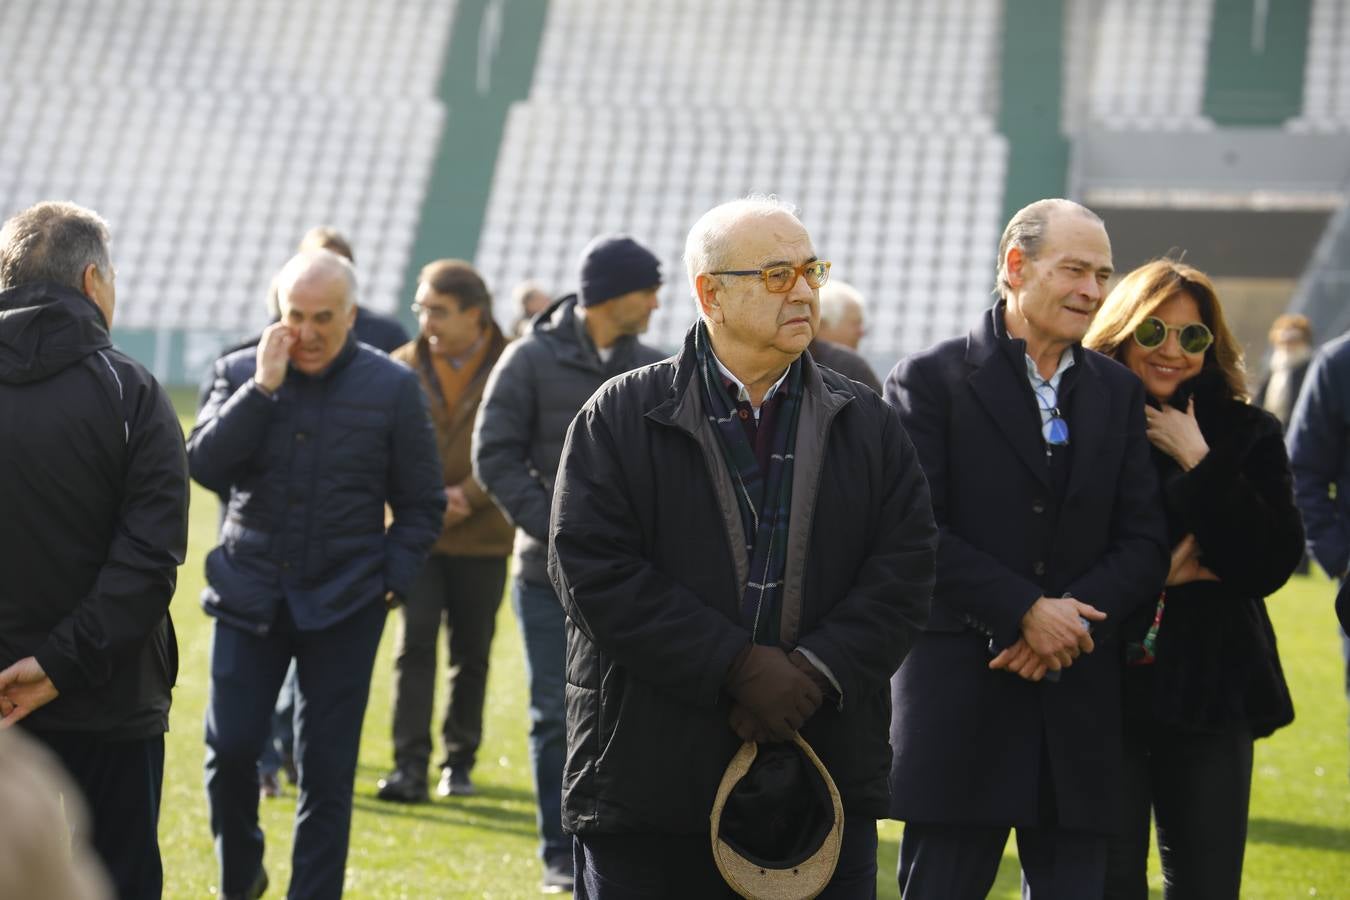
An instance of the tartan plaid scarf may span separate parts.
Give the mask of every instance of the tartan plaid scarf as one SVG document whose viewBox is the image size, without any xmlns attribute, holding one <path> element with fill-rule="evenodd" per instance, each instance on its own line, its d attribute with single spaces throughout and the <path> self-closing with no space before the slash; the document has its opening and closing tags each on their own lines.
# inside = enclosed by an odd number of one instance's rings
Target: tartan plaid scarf
<svg viewBox="0 0 1350 900">
<path fill-rule="evenodd" d="M 735 486 L 750 565 L 741 605 L 742 623 L 751 626 L 753 642 L 773 646 L 779 642 L 783 588 L 793 480 L 795 439 L 802 402 L 802 362 L 796 360 L 779 390 L 786 392 L 776 418 L 767 472 L 762 472 L 725 384 L 701 321 L 695 333 L 695 345 L 706 417 L 716 433 L 725 464 Z"/>
</svg>

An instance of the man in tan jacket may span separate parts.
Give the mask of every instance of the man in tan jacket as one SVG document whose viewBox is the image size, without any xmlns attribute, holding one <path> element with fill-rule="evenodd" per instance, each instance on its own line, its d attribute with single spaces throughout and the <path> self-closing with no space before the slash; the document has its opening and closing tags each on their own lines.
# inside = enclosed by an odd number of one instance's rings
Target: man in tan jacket
<svg viewBox="0 0 1350 900">
<path fill-rule="evenodd" d="M 440 260 L 429 264 L 421 271 L 414 306 L 420 334 L 391 355 L 416 371 L 426 394 L 443 469 L 447 504 L 442 531 L 424 567 L 405 600 L 397 652 L 392 731 L 396 766 L 379 784 L 379 799 L 416 804 L 428 800 L 427 769 L 432 747 L 429 726 L 433 708 L 437 640 L 443 616 L 449 641 L 448 706 L 442 730 L 444 748 L 437 794 L 444 797 L 474 793 L 470 775 L 480 742 L 490 648 L 513 540 L 513 530 L 473 476 L 470 455 L 473 424 L 487 378 L 507 342 L 492 317 L 491 297 L 480 275 L 466 261 Z"/>
</svg>

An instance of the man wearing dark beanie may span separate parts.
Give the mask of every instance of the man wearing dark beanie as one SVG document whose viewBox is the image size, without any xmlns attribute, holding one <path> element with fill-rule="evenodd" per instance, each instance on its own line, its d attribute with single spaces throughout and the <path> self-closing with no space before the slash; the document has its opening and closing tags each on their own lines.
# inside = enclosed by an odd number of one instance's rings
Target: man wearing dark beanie
<svg viewBox="0 0 1350 900">
<path fill-rule="evenodd" d="M 552 894 L 572 890 L 572 840 L 562 831 L 561 806 L 562 779 L 566 748 L 564 687 L 565 617 L 546 572 L 549 519 L 554 479 L 568 427 L 583 404 L 611 377 L 660 360 L 666 355 L 637 341 L 656 306 L 661 277 L 658 257 L 630 236 L 610 235 L 595 238 L 581 253 L 577 293 L 559 299 L 531 321 L 525 334 L 506 348 L 487 382 L 474 427 L 472 454 L 474 475 L 516 527 L 512 604 L 524 638 L 530 701 L 529 747 L 538 803 L 538 823 L 544 872 L 541 889 Z"/>
</svg>

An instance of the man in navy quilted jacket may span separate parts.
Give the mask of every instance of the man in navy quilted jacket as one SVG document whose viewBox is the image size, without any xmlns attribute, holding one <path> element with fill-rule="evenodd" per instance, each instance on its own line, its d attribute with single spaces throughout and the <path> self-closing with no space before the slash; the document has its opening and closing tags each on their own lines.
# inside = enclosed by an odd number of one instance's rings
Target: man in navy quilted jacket
<svg viewBox="0 0 1350 900">
<path fill-rule="evenodd" d="M 355 340 L 356 276 L 349 262 L 328 250 L 308 250 L 289 260 L 277 277 L 280 320 L 266 328 L 258 345 L 217 361 L 214 385 L 188 441 L 190 472 L 201 485 L 230 498 L 219 545 L 207 556 L 203 607 L 215 620 L 206 726 L 206 786 L 224 897 L 258 897 L 266 887 L 255 764 L 268 732 L 273 699 L 293 658 L 298 676 L 296 756 L 300 778 L 290 897 L 337 898 L 342 893 L 360 731 L 376 653 L 387 610 L 407 592 L 440 528 L 445 501 L 439 463 L 424 399 L 414 372 Z M 393 515 L 386 528 L 386 503 Z"/>
</svg>

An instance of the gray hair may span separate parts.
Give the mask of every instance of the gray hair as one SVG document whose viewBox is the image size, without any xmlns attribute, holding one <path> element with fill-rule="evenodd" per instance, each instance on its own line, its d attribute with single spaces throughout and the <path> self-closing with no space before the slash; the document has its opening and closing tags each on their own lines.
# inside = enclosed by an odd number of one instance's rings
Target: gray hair
<svg viewBox="0 0 1350 900">
<path fill-rule="evenodd" d="M 1071 213 L 1085 216 L 1104 226 L 1104 222 L 1095 212 L 1073 201 L 1060 198 L 1051 198 L 1036 201 L 1024 207 L 1014 214 L 1006 226 L 999 244 L 996 272 L 996 284 L 994 294 L 1006 298 L 1011 288 L 1006 267 L 1007 251 L 1015 247 L 1021 250 L 1026 258 L 1035 260 L 1041 252 L 1047 227 L 1052 214 L 1056 212 Z"/>
<path fill-rule="evenodd" d="M 862 294 L 852 285 L 840 279 L 831 279 L 820 288 L 819 299 L 821 325 L 832 325 L 837 324 L 850 304 L 855 305 L 861 314 L 865 305 Z"/>
<path fill-rule="evenodd" d="M 744 198 L 723 203 L 702 215 L 690 230 L 685 243 L 684 260 L 691 291 L 697 297 L 696 280 L 699 274 L 709 272 L 720 267 L 725 257 L 727 235 L 744 219 L 785 214 L 800 222 L 797 207 L 780 199 L 776 195 L 752 194 Z"/>
<path fill-rule="evenodd" d="M 68 202 L 41 202 L 9 218 L 0 229 L 0 291 L 38 282 L 50 282 L 84 292 L 84 271 L 92 263 L 106 281 L 112 278 L 112 268 L 109 248 L 111 237 L 109 226 L 96 212 Z"/>
<path fill-rule="evenodd" d="M 299 252 L 288 261 L 277 274 L 273 282 L 278 302 L 289 294 L 299 282 L 316 276 L 342 277 L 347 284 L 345 310 L 350 309 L 356 305 L 358 297 L 358 282 L 355 268 L 349 260 L 337 253 L 326 249 L 310 249 Z"/>
</svg>

